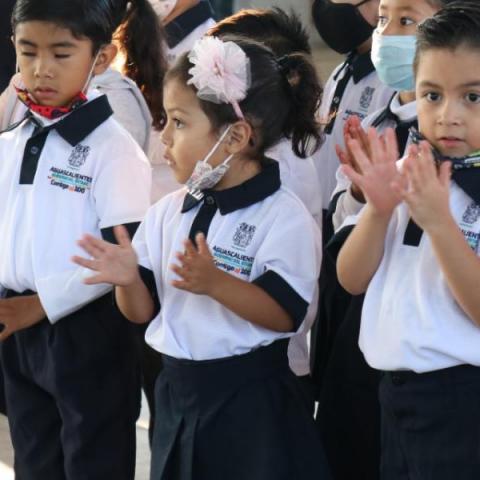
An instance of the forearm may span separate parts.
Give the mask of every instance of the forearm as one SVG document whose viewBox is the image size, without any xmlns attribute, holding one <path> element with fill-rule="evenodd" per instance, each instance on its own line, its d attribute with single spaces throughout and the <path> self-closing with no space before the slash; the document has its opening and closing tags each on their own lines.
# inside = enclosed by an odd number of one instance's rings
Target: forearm
<svg viewBox="0 0 480 480">
<path fill-rule="evenodd" d="M 480 296 L 477 289 L 480 284 L 480 260 L 476 254 L 472 250 L 466 241 L 463 234 L 450 214 L 444 221 L 439 222 L 427 231 L 431 241 L 434 252 L 453 296 L 459 305 L 474 323 L 480 326 Z"/>
<path fill-rule="evenodd" d="M 368 204 L 363 214 L 342 248 L 337 259 L 337 273 L 339 281 L 346 290 L 353 295 L 358 295 L 365 292 L 371 279 L 375 273 L 383 257 L 385 237 L 390 219 L 391 215 L 378 215 Z"/>
<path fill-rule="evenodd" d="M 210 291 L 209 296 L 240 317 L 252 323 L 270 330 L 280 332 L 289 332 L 293 330 L 294 326 L 293 320 L 287 312 L 267 293 L 261 288 L 254 284 L 242 280 L 218 269 L 215 273 L 216 278 Z"/>
<path fill-rule="evenodd" d="M 150 293 L 147 287 L 140 276 L 139 274 L 137 278 L 131 285 L 123 287 L 119 286 L 115 286 L 115 298 L 119 309 L 126 318 L 131 322 L 141 324 L 149 322 L 154 317 L 155 309 L 154 302 Z"/>
</svg>

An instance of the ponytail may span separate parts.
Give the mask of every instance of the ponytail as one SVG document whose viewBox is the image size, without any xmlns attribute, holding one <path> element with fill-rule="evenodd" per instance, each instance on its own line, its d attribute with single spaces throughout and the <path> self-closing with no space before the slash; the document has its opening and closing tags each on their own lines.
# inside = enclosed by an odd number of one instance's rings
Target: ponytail
<svg viewBox="0 0 480 480">
<path fill-rule="evenodd" d="M 165 123 L 165 113 L 163 107 L 163 80 L 168 67 L 163 50 L 163 31 L 158 18 L 148 0 L 131 0 L 127 5 L 126 12 L 117 30 L 115 37 L 120 42 L 120 49 L 125 57 L 124 73 L 138 85 L 146 100 L 153 118 L 153 124 L 156 129 L 161 130 Z"/>
<path fill-rule="evenodd" d="M 293 53 L 282 57 L 277 60 L 280 70 L 285 77 L 290 96 L 291 106 L 284 128 L 284 135 L 292 140 L 293 149 L 296 155 L 303 158 L 316 151 L 321 145 L 323 138 L 317 116 L 318 111 L 322 97 L 323 89 L 317 75 L 315 68 L 305 55 L 298 53 Z"/>
</svg>

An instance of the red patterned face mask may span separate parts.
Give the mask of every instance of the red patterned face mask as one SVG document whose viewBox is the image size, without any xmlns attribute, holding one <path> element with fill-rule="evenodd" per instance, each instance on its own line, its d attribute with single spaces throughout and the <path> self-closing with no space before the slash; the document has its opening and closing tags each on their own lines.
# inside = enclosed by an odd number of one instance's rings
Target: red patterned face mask
<svg viewBox="0 0 480 480">
<path fill-rule="evenodd" d="M 45 118 L 52 120 L 57 119 L 69 113 L 78 108 L 87 102 L 87 96 L 82 92 L 78 93 L 73 99 L 68 106 L 58 107 L 41 105 L 34 101 L 27 90 L 15 87 L 16 89 L 19 100 L 23 103 L 33 112 Z"/>
</svg>

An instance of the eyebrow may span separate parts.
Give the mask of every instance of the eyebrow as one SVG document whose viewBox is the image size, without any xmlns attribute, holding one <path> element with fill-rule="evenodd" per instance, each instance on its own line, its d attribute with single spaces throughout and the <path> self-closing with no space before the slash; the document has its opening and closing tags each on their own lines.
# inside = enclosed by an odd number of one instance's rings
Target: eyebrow
<svg viewBox="0 0 480 480">
<path fill-rule="evenodd" d="M 73 48 L 77 46 L 73 43 L 68 41 L 63 41 L 65 42 L 60 42 L 54 43 L 49 45 L 50 48 Z M 29 40 L 25 39 L 19 39 L 18 41 L 19 45 L 32 47 L 37 48 L 39 48 L 37 44 Z"/>
<path fill-rule="evenodd" d="M 460 88 L 465 88 L 480 87 L 480 80 L 476 81 L 468 82 L 459 85 Z M 419 83 L 420 88 L 421 87 L 437 88 L 441 88 L 441 86 L 433 82 L 427 81 L 423 81 Z"/>
<path fill-rule="evenodd" d="M 174 107 L 170 109 L 166 109 L 167 114 L 168 113 L 179 112 L 184 114 L 187 115 L 189 114 L 189 112 L 181 108 L 177 107 Z"/>
</svg>

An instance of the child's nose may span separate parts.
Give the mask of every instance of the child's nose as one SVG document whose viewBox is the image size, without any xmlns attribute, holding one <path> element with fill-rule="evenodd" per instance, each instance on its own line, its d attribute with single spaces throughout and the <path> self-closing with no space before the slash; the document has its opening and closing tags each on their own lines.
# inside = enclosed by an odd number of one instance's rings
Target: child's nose
<svg viewBox="0 0 480 480">
<path fill-rule="evenodd" d="M 439 118 L 439 123 L 448 125 L 449 124 L 456 124 L 460 123 L 461 118 L 461 114 L 459 106 L 457 102 L 449 100 L 445 100 L 440 111 Z"/>
<path fill-rule="evenodd" d="M 46 59 L 40 58 L 38 58 L 35 64 L 35 66 L 34 73 L 37 78 L 52 78 L 53 76 L 52 63 Z"/>
<path fill-rule="evenodd" d="M 172 140 L 171 136 L 169 132 L 168 126 L 165 126 L 160 135 L 161 142 L 166 146 L 171 146 L 172 142 Z"/>
</svg>

